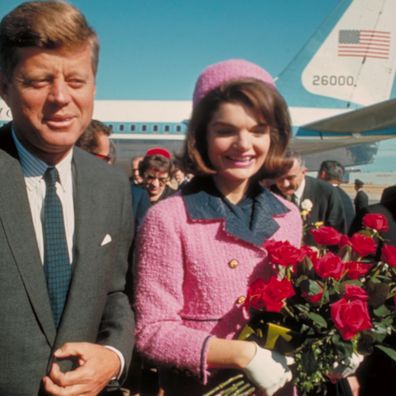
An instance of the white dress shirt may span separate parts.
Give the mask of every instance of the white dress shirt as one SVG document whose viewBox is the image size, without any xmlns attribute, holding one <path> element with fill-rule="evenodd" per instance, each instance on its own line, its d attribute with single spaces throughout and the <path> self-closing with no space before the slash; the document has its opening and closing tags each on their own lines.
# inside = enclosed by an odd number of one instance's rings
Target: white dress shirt
<svg viewBox="0 0 396 396">
<path fill-rule="evenodd" d="M 43 219 L 43 207 L 46 191 L 46 186 L 44 178 L 44 174 L 48 167 L 46 163 L 33 155 L 27 150 L 24 147 L 18 139 L 13 130 L 13 137 L 18 153 L 25 180 L 30 208 L 37 242 L 41 260 L 44 264 L 44 242 L 42 225 Z M 55 166 L 59 175 L 59 180 L 56 184 L 56 190 L 62 204 L 63 215 L 70 263 L 73 261 L 73 243 L 75 224 L 73 194 L 73 186 L 71 165 L 73 150 L 71 149 L 64 159 Z"/>
</svg>

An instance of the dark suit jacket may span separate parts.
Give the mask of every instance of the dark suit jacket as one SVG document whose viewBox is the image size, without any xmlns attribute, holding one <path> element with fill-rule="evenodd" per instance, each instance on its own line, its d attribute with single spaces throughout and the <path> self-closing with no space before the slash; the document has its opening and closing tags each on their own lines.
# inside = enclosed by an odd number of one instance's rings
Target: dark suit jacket
<svg viewBox="0 0 396 396">
<path fill-rule="evenodd" d="M 387 357 L 383 352 L 375 350 L 372 355 L 366 357 L 358 372 L 358 377 L 361 384 L 361 391 L 360 396 L 384 395 L 393 394 L 394 392 L 396 373 L 396 362 Z M 383 203 L 367 206 L 357 213 L 350 230 L 351 235 L 362 228 L 362 219 L 365 214 L 370 213 L 377 213 L 382 214 L 388 219 L 389 228 L 387 232 L 381 232 L 382 237 L 384 238 L 385 242 L 396 246 L 396 193 L 392 198 L 389 194 L 387 201 Z M 392 338 L 388 338 L 387 342 L 396 350 L 396 336 L 392 336 Z"/>
<path fill-rule="evenodd" d="M 354 202 L 356 212 L 358 212 L 363 208 L 367 206 L 368 206 L 369 202 L 368 196 L 364 191 L 360 190 L 361 191 L 358 191 L 355 197 Z"/>
<path fill-rule="evenodd" d="M 351 199 L 347 193 L 339 186 L 336 186 L 335 188 L 342 202 L 345 218 L 347 231 L 349 228 L 353 220 L 355 215 L 355 211 L 354 206 Z"/>
<path fill-rule="evenodd" d="M 336 190 L 336 188 L 324 181 L 313 178 L 309 176 L 305 176 L 305 186 L 301 201 L 302 202 L 306 199 L 312 200 L 313 206 L 308 218 L 308 222 L 313 223 L 323 221 L 325 226 L 331 226 L 341 232 L 345 233 L 347 230 L 344 212 L 341 200 Z M 313 240 L 309 232 L 304 239 L 304 243 L 312 244 Z"/>
<path fill-rule="evenodd" d="M 384 203 L 390 200 L 394 200 L 396 196 L 396 186 L 391 186 L 386 188 L 382 191 L 381 201 L 379 202 Z"/>
<path fill-rule="evenodd" d="M 135 222 L 135 230 L 137 230 L 139 226 L 142 222 L 146 213 L 151 206 L 149 195 L 146 189 L 142 186 L 131 183 L 132 203 Z"/>
<path fill-rule="evenodd" d="M 47 372 L 52 352 L 66 342 L 83 341 L 112 346 L 122 352 L 128 365 L 133 347 L 133 316 L 128 299 L 124 292 L 128 262 L 127 258 L 133 235 L 133 225 L 129 182 L 123 174 L 91 155 L 75 148 L 72 164 L 73 168 L 75 217 L 75 237 L 72 281 L 62 320 L 57 331 L 53 321 L 43 268 L 40 259 L 24 179 L 10 132 L 10 124 L 0 129 L 0 341 L 0 395 L 30 396 L 39 394 L 40 380 Z M 102 241 L 107 234 L 111 236 L 111 242 L 101 246 Z"/>
</svg>

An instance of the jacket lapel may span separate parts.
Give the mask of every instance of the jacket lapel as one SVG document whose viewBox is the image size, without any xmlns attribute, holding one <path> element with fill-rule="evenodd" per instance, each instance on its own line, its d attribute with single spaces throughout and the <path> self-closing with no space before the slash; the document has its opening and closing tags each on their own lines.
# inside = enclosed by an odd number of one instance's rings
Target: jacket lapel
<svg viewBox="0 0 396 396">
<path fill-rule="evenodd" d="M 7 238 L 8 242 L 33 309 L 50 345 L 54 342 L 56 331 L 52 316 L 47 290 L 45 277 L 41 262 L 35 237 L 33 224 L 23 175 L 18 161 L 4 154 L 2 159 L 0 155 L 0 180 L 2 180 L 2 186 L 0 190 L 0 221 L 2 222 Z M 5 183 L 4 180 L 13 180 L 13 183 Z"/>
</svg>

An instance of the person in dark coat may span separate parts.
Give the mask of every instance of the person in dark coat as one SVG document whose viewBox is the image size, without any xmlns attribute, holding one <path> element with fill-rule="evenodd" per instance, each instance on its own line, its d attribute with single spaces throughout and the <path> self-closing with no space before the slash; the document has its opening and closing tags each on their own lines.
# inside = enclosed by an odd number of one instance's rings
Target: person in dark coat
<svg viewBox="0 0 396 396">
<path fill-rule="evenodd" d="M 355 183 L 354 183 L 356 194 L 354 201 L 355 209 L 357 214 L 362 208 L 369 206 L 369 200 L 368 196 L 364 190 L 363 189 L 364 185 L 363 181 L 359 179 L 355 179 Z"/>
<path fill-rule="evenodd" d="M 66 2 L 50 1 L 21 3 L 0 21 L 0 94 L 11 110 L 13 121 L 0 129 L 0 319 L 0 395 L 104 395 L 103 388 L 126 376 L 133 347 L 133 314 L 125 291 L 128 256 L 133 238 L 133 221 L 129 184 L 125 174 L 74 145 L 91 121 L 95 91 L 95 80 L 99 47 L 96 35 L 79 10 Z"/>
<path fill-rule="evenodd" d="M 304 221 L 306 225 L 311 225 L 318 222 L 322 222 L 327 226 L 331 226 L 343 233 L 347 232 L 347 224 L 345 218 L 344 211 L 341 199 L 339 195 L 334 187 L 325 182 L 306 175 L 307 170 L 301 157 L 298 153 L 292 152 L 286 156 L 293 161 L 293 165 L 286 174 L 276 180 L 272 188 L 273 191 L 292 201 L 302 210 L 309 208 L 308 213 L 305 217 Z M 306 233 L 303 240 L 307 244 L 312 244 L 313 240 L 310 234 Z"/>
<path fill-rule="evenodd" d="M 354 206 L 351 199 L 347 193 L 341 188 L 341 184 L 344 180 L 345 169 L 342 164 L 337 161 L 333 160 L 326 160 L 321 163 L 318 173 L 318 178 L 328 183 L 333 186 L 336 190 L 342 202 L 343 207 L 345 216 L 345 221 L 348 230 L 353 220 L 355 215 L 355 211 Z"/>
</svg>

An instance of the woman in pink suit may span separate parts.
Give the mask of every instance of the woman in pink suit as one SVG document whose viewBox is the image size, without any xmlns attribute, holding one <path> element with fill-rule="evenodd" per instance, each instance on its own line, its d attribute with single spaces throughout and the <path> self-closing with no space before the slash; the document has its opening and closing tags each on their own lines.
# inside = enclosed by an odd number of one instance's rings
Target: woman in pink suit
<svg viewBox="0 0 396 396">
<path fill-rule="evenodd" d="M 137 318 L 136 339 L 138 349 L 160 367 L 160 381 L 166 395 L 200 395 L 217 384 L 228 369 L 244 371 L 257 388 L 269 396 L 282 388 L 281 394 L 294 394 L 290 384 L 291 374 L 284 356 L 262 349 L 252 342 L 234 339 L 247 320 L 243 307 L 244 298 L 249 284 L 259 277 L 269 273 L 267 252 L 263 245 L 267 239 L 288 240 L 296 246 L 300 245 L 302 225 L 299 214 L 295 206 L 260 186 L 259 180 L 277 175 L 285 170 L 283 155 L 290 137 L 290 120 L 286 104 L 276 89 L 272 77 L 259 66 L 243 60 L 229 60 L 210 66 L 203 71 L 196 84 L 193 101 L 193 109 L 185 146 L 184 159 L 196 176 L 181 191 L 151 208 L 142 226 L 138 243 L 135 306 Z"/>
</svg>

